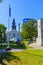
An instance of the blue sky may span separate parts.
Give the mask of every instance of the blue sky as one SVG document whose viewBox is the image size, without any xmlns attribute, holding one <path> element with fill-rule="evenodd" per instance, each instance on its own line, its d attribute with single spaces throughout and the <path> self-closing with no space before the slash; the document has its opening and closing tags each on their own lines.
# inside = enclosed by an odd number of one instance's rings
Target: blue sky
<svg viewBox="0 0 43 65">
<path fill-rule="evenodd" d="M 11 12 L 10 25 L 10 30 L 11 28 L 12 20 L 14 17 L 16 22 L 17 28 L 18 30 L 18 23 L 22 23 L 21 24 L 23 23 L 23 19 L 26 18 L 34 18 L 38 20 L 39 18 L 43 18 L 43 0 L 5 0 L 1 3 L 0 4 L 0 23 L 4 24 L 7 28 L 8 26 L 8 16 L 9 4 L 11 5 Z"/>
</svg>

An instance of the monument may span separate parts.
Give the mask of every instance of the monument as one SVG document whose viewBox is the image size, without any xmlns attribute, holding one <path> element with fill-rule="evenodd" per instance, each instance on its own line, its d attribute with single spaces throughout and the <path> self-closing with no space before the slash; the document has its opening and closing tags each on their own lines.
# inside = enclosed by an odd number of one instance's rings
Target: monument
<svg viewBox="0 0 43 65">
<path fill-rule="evenodd" d="M 36 41 L 36 45 L 38 46 L 40 46 L 38 45 L 43 46 L 43 18 L 42 18 L 38 20 L 38 25 L 37 23 L 38 31 L 38 37 Z"/>
</svg>

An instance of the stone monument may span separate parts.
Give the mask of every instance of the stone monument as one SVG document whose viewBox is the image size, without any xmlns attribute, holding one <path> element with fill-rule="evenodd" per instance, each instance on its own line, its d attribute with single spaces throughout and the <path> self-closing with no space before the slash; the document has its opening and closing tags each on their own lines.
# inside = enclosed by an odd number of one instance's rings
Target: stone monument
<svg viewBox="0 0 43 65">
<path fill-rule="evenodd" d="M 43 46 L 43 18 L 42 18 L 38 20 L 38 25 L 37 23 L 38 31 L 38 37 L 36 41 L 36 45 L 41 46 Z"/>
</svg>

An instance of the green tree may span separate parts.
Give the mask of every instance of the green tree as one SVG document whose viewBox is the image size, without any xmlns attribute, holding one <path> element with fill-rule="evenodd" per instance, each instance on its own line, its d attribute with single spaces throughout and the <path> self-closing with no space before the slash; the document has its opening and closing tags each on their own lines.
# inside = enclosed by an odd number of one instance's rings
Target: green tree
<svg viewBox="0 0 43 65">
<path fill-rule="evenodd" d="M 33 36 L 36 40 L 37 34 L 37 21 L 34 19 L 32 19 L 27 22 L 23 24 L 22 25 L 21 36 L 25 39 L 30 39 L 32 42 Z"/>
<path fill-rule="evenodd" d="M 1 24 L 0 25 L 0 42 L 2 47 L 2 41 L 5 41 L 6 39 L 6 29 L 5 25 Z M 2 38 L 2 34 L 3 32 L 4 36 Z"/>
<path fill-rule="evenodd" d="M 0 4 L 2 1 L 3 0 L 0 0 Z"/>
</svg>

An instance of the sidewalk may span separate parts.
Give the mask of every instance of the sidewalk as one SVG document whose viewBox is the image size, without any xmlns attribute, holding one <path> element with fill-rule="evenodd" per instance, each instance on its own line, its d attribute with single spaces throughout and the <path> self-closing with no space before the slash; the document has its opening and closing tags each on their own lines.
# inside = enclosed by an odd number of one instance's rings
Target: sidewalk
<svg viewBox="0 0 43 65">
<path fill-rule="evenodd" d="M 14 49 L 7 51 L 4 49 L 0 49 L 0 53 L 9 52 L 13 52 L 17 51 L 15 52 L 20 51 L 18 52 L 25 50 L 23 49 Z"/>
<path fill-rule="evenodd" d="M 43 46 L 39 46 L 35 44 L 37 43 L 33 43 L 28 45 L 34 48 L 32 49 L 36 49 L 43 50 Z"/>
</svg>

